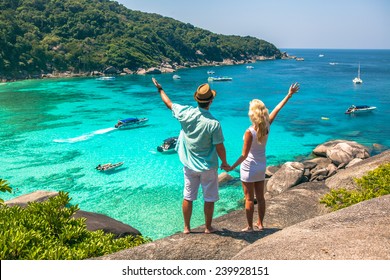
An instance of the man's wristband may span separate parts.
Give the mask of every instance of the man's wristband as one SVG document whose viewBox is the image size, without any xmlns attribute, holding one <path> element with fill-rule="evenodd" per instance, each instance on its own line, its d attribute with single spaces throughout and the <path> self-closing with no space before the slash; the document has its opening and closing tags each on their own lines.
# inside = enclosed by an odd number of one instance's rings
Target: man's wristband
<svg viewBox="0 0 390 280">
<path fill-rule="evenodd" d="M 161 86 L 159 89 L 158 87 L 158 92 L 162 91 L 163 89 Z"/>
</svg>

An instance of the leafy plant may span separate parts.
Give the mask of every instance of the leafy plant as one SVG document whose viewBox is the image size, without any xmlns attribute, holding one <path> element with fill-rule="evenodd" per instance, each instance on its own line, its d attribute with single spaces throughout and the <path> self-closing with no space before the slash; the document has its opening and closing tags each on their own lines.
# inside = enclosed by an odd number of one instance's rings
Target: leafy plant
<svg viewBox="0 0 390 280">
<path fill-rule="evenodd" d="M 70 200 L 67 193 L 60 192 L 58 196 L 51 198 L 44 202 L 30 202 L 26 208 L 22 208 L 18 206 L 10 207 L 0 204 L 0 259 L 5 260 L 38 260 L 42 259 L 49 260 L 77 260 L 95 257 L 147 243 L 151 239 L 140 236 L 127 236 L 123 238 L 115 239 L 113 234 L 107 234 L 100 230 L 92 232 L 87 230 L 85 221 L 85 217 L 76 219 L 71 216 L 79 209 L 77 205 L 69 205 Z"/>
<path fill-rule="evenodd" d="M 348 190 L 344 188 L 332 190 L 319 201 L 334 210 L 341 209 L 366 200 L 385 195 L 390 194 L 390 163 L 379 166 L 379 167 L 371 171 L 361 178 L 354 179 L 358 186 L 357 190 Z"/>
<path fill-rule="evenodd" d="M 6 180 L 0 179 L 0 191 L 3 192 L 10 192 L 10 193 L 12 192 L 12 188 L 11 188 Z M 4 200 L 0 198 L 0 203 L 1 205 L 4 201 Z"/>
</svg>

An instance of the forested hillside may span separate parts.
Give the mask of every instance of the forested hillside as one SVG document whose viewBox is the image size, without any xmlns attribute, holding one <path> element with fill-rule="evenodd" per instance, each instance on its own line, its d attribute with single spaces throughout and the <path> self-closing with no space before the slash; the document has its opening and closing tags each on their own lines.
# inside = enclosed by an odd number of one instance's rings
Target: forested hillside
<svg viewBox="0 0 390 280">
<path fill-rule="evenodd" d="M 252 58 L 256 56 L 273 56 L 280 57 L 280 51 L 273 45 L 263 40 L 251 37 L 246 37 L 219 35 L 167 17 L 130 10 L 114 1 L 104 0 L 0 0 L 0 78 L 12 78 L 29 75 L 38 75 L 45 73 L 70 71 L 74 73 L 101 70 L 111 65 L 119 69 L 127 68 L 134 70 L 143 67 L 159 66 L 163 62 L 178 65 L 208 63 L 225 59 L 240 60 Z"/>
</svg>

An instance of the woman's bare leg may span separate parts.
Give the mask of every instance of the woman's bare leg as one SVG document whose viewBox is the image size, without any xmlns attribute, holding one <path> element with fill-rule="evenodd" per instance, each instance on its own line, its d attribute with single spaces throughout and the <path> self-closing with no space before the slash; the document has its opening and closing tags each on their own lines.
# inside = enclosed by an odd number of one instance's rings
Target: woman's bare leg
<svg viewBox="0 0 390 280">
<path fill-rule="evenodd" d="M 243 231 L 253 231 L 253 223 L 254 203 L 254 183 L 242 182 L 243 189 L 245 196 L 245 209 L 247 221 L 248 226 L 245 228 L 241 230 Z"/>
<path fill-rule="evenodd" d="M 264 189 L 265 181 L 259 181 L 254 183 L 254 191 L 256 196 L 258 208 L 258 220 L 256 226 L 257 226 L 259 230 L 261 230 L 265 227 L 263 227 L 263 222 L 265 214 L 265 206 Z"/>
</svg>

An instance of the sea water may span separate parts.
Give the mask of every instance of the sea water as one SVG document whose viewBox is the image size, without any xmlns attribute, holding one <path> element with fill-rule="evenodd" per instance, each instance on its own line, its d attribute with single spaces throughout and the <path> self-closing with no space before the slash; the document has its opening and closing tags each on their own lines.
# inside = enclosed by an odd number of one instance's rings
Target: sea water
<svg viewBox="0 0 390 280">
<path fill-rule="evenodd" d="M 180 126 L 162 102 L 151 80 L 152 76 L 129 75 L 117 77 L 113 80 L 98 80 L 94 78 L 74 78 L 24 81 L 0 84 L 0 178 L 7 180 L 13 189 L 12 193 L 1 193 L 0 197 L 6 200 L 38 190 L 69 192 L 72 204 L 78 204 L 82 210 L 104 214 L 139 229 L 144 235 L 157 240 L 183 229 L 181 208 L 183 184 L 182 166 L 176 153 L 164 154 L 156 150 L 165 138 L 179 135 Z M 182 79 L 172 79 L 173 74 L 154 75 L 173 102 L 196 106 L 193 96 L 198 85 L 207 82 L 207 71 L 212 70 L 216 75 L 233 77 L 232 81 L 211 83 L 211 87 L 217 91 L 217 96 L 211 107 L 211 112 L 222 123 L 228 162 L 232 165 L 241 153 L 244 131 L 250 124 L 247 114 L 249 101 L 255 98 L 261 99 L 271 111 L 286 94 L 291 83 L 300 82 L 301 89 L 281 111 L 272 125 L 267 150 L 267 165 L 274 165 L 308 156 L 317 145 L 332 139 L 343 139 L 356 141 L 371 148 L 375 143 L 390 148 L 389 136 L 390 110 L 390 50 L 303 50 L 287 50 L 290 55 L 303 57 L 305 61 L 285 60 L 261 61 L 251 64 L 255 68 L 247 70 L 246 65 L 240 65 L 183 69 L 176 72 Z M 220 187 L 220 199 L 215 206 L 215 218 L 242 207 L 243 193 L 239 183 Z M 124 130 L 114 129 L 117 120 L 128 117 L 149 118 L 145 126 Z M 202 193 L 194 204 L 192 227 L 204 224 Z M 377 106 L 376 110 L 370 113 L 358 115 L 345 115 L 345 111 L 351 104 Z M 125 165 L 107 174 L 94 169 L 99 164 L 123 161 Z M 356 77 L 359 63 L 363 85 L 354 85 L 351 80 Z M 239 171 L 231 171 L 232 177 L 239 178 Z"/>
</svg>

